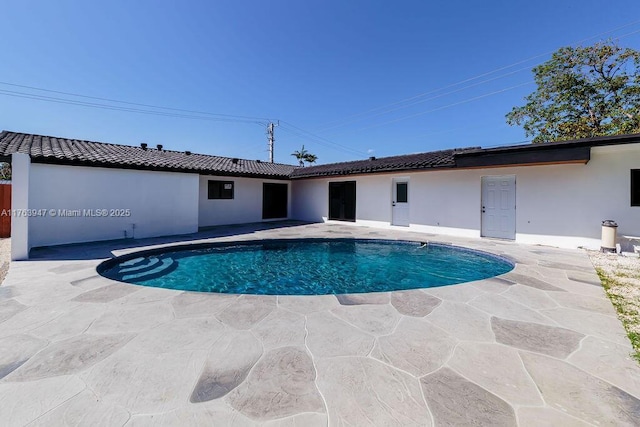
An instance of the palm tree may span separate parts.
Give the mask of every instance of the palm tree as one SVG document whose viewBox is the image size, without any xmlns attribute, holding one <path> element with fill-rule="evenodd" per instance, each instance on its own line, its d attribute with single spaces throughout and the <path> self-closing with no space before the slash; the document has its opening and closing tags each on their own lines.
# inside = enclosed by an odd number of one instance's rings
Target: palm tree
<svg viewBox="0 0 640 427">
<path fill-rule="evenodd" d="M 299 165 L 304 167 L 304 161 L 308 159 L 307 158 L 309 155 L 308 151 L 304 148 L 304 144 L 301 149 L 301 150 L 297 151 L 299 150 L 294 151 L 291 155 L 295 157 L 299 161 Z"/>
<path fill-rule="evenodd" d="M 316 162 L 317 160 L 317 156 L 313 154 L 309 153 L 307 153 L 304 159 L 307 163 L 311 164 Z"/>
</svg>

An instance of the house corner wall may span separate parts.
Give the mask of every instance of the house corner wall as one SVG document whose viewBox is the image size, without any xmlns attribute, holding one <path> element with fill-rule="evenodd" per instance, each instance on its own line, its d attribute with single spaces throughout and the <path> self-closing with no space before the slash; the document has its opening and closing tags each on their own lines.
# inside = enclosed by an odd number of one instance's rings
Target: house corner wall
<svg viewBox="0 0 640 427">
<path fill-rule="evenodd" d="M 591 159 L 587 164 L 538 166 L 523 168 L 517 172 L 516 194 L 517 208 L 516 242 L 527 244 L 539 244 L 570 248 L 582 247 L 598 250 L 601 245 L 601 222 L 610 218 L 619 224 L 618 235 L 640 236 L 640 207 L 630 206 L 630 170 L 639 168 L 640 162 L 640 143 L 619 146 L 595 147 L 591 148 Z"/>
<path fill-rule="evenodd" d="M 327 220 L 328 212 L 328 180 L 322 179 L 304 179 L 302 180 L 295 180 L 291 181 L 291 218 L 299 221 L 318 222 L 322 222 Z"/>
<path fill-rule="evenodd" d="M 18 212 L 22 213 L 29 209 L 29 193 L 31 161 L 29 155 L 21 153 L 14 153 L 12 156 L 12 187 L 11 208 L 12 212 L 11 225 L 11 261 L 28 259 L 30 247 L 29 236 L 29 216 L 25 215 L 13 215 L 13 213 Z"/>
<path fill-rule="evenodd" d="M 182 173 L 43 164 L 31 164 L 30 178 L 31 182 L 29 200 L 31 209 L 42 210 L 46 215 L 31 217 L 29 225 L 30 243 L 31 247 L 131 238 L 143 238 L 194 233 L 198 231 L 198 175 Z"/>
</svg>

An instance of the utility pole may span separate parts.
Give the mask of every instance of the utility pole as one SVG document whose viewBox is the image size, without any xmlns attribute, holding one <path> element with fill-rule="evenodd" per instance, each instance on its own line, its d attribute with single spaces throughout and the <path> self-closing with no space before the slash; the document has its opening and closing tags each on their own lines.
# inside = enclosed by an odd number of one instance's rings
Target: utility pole
<svg viewBox="0 0 640 427">
<path fill-rule="evenodd" d="M 274 164 L 274 145 L 275 139 L 274 134 L 274 130 L 277 125 L 271 122 L 272 123 L 269 123 L 267 127 L 267 131 L 269 146 L 269 161 Z"/>
</svg>

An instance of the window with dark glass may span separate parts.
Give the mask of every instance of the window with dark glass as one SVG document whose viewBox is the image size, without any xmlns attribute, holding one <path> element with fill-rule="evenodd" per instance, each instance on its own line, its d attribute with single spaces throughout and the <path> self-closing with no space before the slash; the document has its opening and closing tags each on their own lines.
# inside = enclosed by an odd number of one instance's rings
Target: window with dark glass
<svg viewBox="0 0 640 427">
<path fill-rule="evenodd" d="M 631 206 L 640 206 L 640 169 L 631 170 Z"/>
<path fill-rule="evenodd" d="M 407 203 L 408 201 L 408 184 L 403 182 L 404 183 L 397 183 L 396 186 L 396 198 L 397 198 L 396 202 L 401 203 Z"/>
<path fill-rule="evenodd" d="M 220 181 L 208 180 L 208 199 L 234 199 L 234 181 Z"/>
</svg>

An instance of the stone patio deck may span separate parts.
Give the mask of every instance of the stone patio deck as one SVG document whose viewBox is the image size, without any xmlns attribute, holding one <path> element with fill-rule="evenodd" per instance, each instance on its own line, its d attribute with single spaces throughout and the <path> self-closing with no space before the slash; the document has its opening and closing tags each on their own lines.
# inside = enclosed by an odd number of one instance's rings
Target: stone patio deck
<svg viewBox="0 0 640 427">
<path fill-rule="evenodd" d="M 581 252 L 482 239 L 462 239 L 396 230 L 381 230 L 349 225 L 284 223 L 220 228 L 179 238 L 110 242 L 35 250 L 33 260 L 13 263 L 0 291 L 0 419 L 3 425 L 171 426 L 202 425 L 267 425 L 271 426 L 378 425 L 638 425 L 640 418 L 640 366 L 629 357 L 632 348 L 587 256 Z M 95 268 L 102 259 L 152 245 L 201 240 L 234 240 L 328 236 L 441 241 L 506 255 L 518 263 L 513 271 L 496 278 L 452 286 L 396 292 L 334 296 L 248 296 L 194 293 L 136 286 L 115 282 L 97 275 Z"/>
</svg>

